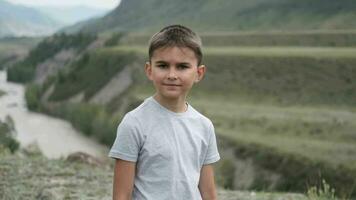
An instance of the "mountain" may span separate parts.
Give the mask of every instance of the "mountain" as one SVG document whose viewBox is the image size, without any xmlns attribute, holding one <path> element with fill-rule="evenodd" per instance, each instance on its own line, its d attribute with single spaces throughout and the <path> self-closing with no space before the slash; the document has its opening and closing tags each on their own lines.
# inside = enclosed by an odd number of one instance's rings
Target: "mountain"
<svg viewBox="0 0 356 200">
<path fill-rule="evenodd" d="M 356 126 L 356 69 L 356 31 L 339 29 L 356 29 L 354 0 L 341 0 L 333 2 L 322 0 L 227 0 L 223 1 L 203 0 L 183 0 L 179 1 L 167 0 L 123 0 L 120 6 L 102 18 L 81 22 L 67 30 L 84 30 L 78 34 L 57 34 L 42 41 L 35 49 L 31 50 L 28 57 L 8 69 L 8 81 L 33 81 L 37 84 L 29 84 L 26 89 L 26 99 L 29 109 L 69 120 L 81 132 L 109 146 L 115 140 L 117 125 L 125 113 L 133 109 L 154 92 L 142 69 L 147 57 L 147 42 L 151 34 L 138 32 L 150 32 L 170 23 L 183 23 L 202 33 L 204 46 L 204 63 L 207 67 L 206 78 L 196 86 L 190 96 L 189 102 L 213 121 L 220 144 L 222 159 L 216 173 L 219 186 L 231 189 L 305 192 L 309 186 L 327 181 L 340 197 L 356 197 L 356 163 L 351 161 L 356 160 L 355 130 Z M 126 31 L 130 33 L 116 33 L 109 35 L 109 31 Z M 240 30 L 255 30 L 250 32 L 234 32 Z M 99 33 L 98 37 L 84 32 Z"/>
<path fill-rule="evenodd" d="M 62 24 L 32 8 L 27 7 L 25 6 L 15 5 L 2 0 L 0 0 L 0 37 L 13 36 L 35 36 L 48 35 L 52 33 L 58 29 Z"/>
<path fill-rule="evenodd" d="M 60 22 L 66 25 L 69 25 L 74 24 L 80 21 L 87 20 L 91 18 L 97 17 L 101 17 L 108 12 L 110 11 L 106 9 L 95 8 L 86 6 L 62 7 L 58 7 L 42 6 L 37 8 L 39 10 L 43 13 Z"/>
<path fill-rule="evenodd" d="M 314 0 L 252 0 L 248 1 L 242 0 L 226 0 L 222 3 L 215 0 L 184 0 L 180 1 L 168 0 L 148 0 L 144 1 L 134 0 L 122 0 L 120 5 L 114 10 L 104 17 L 100 19 L 91 20 L 74 28 L 89 32 L 112 31 L 153 31 L 167 24 L 180 23 L 190 26 L 199 31 L 226 31 L 249 30 L 299 30 L 322 29 L 352 29 L 356 28 L 355 14 L 356 6 L 355 0 L 342 0 L 336 1 Z"/>
</svg>

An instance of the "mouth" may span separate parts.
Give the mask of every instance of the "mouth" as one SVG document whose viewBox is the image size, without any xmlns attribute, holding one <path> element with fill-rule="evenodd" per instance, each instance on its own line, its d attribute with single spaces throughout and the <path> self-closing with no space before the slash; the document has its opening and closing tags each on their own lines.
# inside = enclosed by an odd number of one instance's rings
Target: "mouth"
<svg viewBox="0 0 356 200">
<path fill-rule="evenodd" d="M 176 84 L 162 84 L 165 86 L 179 87 L 182 85 Z"/>
</svg>

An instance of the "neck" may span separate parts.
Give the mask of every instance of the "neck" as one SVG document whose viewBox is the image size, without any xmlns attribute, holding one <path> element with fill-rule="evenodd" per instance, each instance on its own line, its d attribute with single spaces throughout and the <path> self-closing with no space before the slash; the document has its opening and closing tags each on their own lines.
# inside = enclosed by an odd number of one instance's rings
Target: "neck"
<svg viewBox="0 0 356 200">
<path fill-rule="evenodd" d="M 185 98 L 173 99 L 168 99 L 161 96 L 157 94 L 156 94 L 152 97 L 163 106 L 169 110 L 170 110 L 177 113 L 181 113 L 186 111 L 187 110 L 187 106 Z"/>
</svg>

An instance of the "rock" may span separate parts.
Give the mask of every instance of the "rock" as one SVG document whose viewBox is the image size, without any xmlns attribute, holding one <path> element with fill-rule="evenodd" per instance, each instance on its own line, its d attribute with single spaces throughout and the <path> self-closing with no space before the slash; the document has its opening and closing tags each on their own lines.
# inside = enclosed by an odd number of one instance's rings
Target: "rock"
<svg viewBox="0 0 356 200">
<path fill-rule="evenodd" d="M 42 154 L 42 153 L 37 143 L 36 142 L 29 144 L 29 145 L 22 149 L 22 153 L 23 153 L 27 156 L 41 156 Z"/>
<path fill-rule="evenodd" d="M 37 194 L 36 199 L 41 200 L 47 200 L 60 199 L 57 196 L 59 195 L 55 195 L 54 192 L 53 192 L 48 189 L 43 189 Z"/>
<path fill-rule="evenodd" d="M 94 166 L 100 166 L 104 165 L 104 162 L 93 156 L 83 152 L 77 152 L 70 154 L 66 159 L 67 161 L 72 162 L 78 162 L 88 164 Z"/>
</svg>

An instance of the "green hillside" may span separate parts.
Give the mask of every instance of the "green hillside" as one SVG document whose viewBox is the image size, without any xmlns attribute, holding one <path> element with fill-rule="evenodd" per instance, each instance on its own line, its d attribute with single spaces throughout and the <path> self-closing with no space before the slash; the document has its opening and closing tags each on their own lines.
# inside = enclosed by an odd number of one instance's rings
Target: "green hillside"
<svg viewBox="0 0 356 200">
<path fill-rule="evenodd" d="M 39 42 L 37 46 L 30 50 L 27 57 L 20 61 L 16 63 L 10 68 L 8 70 L 8 80 L 22 83 L 29 82 L 33 80 L 36 72 L 36 68 L 47 60 L 52 58 L 58 53 L 62 50 L 75 49 L 77 53 L 82 52 L 92 41 L 96 39 L 95 35 L 82 34 L 82 33 L 71 35 L 67 35 L 63 33 L 61 34 L 56 34 L 50 37 L 48 37 Z"/>
<path fill-rule="evenodd" d="M 12 120 L 8 117 L 5 122 L 0 121 L 0 172 L 1 176 L 0 183 L 0 198 L 4 200 L 21 199 L 42 199 L 61 200 L 59 199 L 74 200 L 79 199 L 83 200 L 98 199 L 105 200 L 112 199 L 113 161 L 108 158 L 103 158 L 99 159 L 84 153 L 74 153 L 59 159 L 48 159 L 42 155 L 37 145 L 33 144 L 17 150 L 19 146 L 18 142 L 13 137 L 14 132 Z M 271 199 L 300 200 L 306 200 L 307 196 L 303 194 L 285 193 L 248 192 L 246 191 L 228 191 L 218 187 L 218 197 L 222 200 L 232 200 L 237 198 L 243 200 L 262 200 Z M 312 193 L 308 192 L 308 196 L 317 195 L 313 200 L 323 200 L 316 191 Z"/>
<path fill-rule="evenodd" d="M 204 42 L 204 46 L 236 47 L 238 46 L 242 47 L 247 46 L 293 46 L 310 47 L 314 46 L 323 47 L 356 47 L 356 31 L 351 30 L 349 31 L 314 30 L 313 31 L 309 30 L 310 31 L 248 31 L 226 32 L 200 32 L 199 34 Z M 152 34 L 143 33 L 129 33 L 122 36 L 120 43 L 122 45 L 146 46 Z"/>
<path fill-rule="evenodd" d="M 319 40 L 326 34 L 313 32 L 315 38 L 310 46 L 297 45 L 293 46 L 283 44 L 290 44 L 294 41 L 303 41 L 307 34 L 284 35 L 288 38 L 275 46 L 255 45 L 246 46 L 228 45 L 224 34 L 218 33 L 204 36 L 209 42 L 209 38 L 213 42 L 203 48 L 204 54 L 203 62 L 207 65 L 207 73 L 205 79 L 194 88 L 191 94 L 190 103 L 213 120 L 219 140 L 223 159 L 217 170 L 219 185 L 224 188 L 249 190 L 305 192 L 310 184 L 319 184 L 323 178 L 334 187 L 340 196 L 356 195 L 351 186 L 356 183 L 356 162 L 350 162 L 356 160 L 355 138 L 356 120 L 355 112 L 356 92 L 356 48 L 336 42 L 334 46 L 323 46 L 328 39 Z M 119 37 L 116 33 L 111 39 L 109 35 L 102 34 L 96 41 L 101 40 L 104 45 L 78 55 L 73 61 L 67 62 L 59 73 L 48 78 L 44 85 L 32 84 L 27 86 L 26 94 L 27 104 L 31 110 L 39 111 L 69 120 L 75 128 L 105 144 L 110 146 L 115 138 L 117 124 L 125 113 L 134 108 L 146 97 L 153 94 L 153 89 L 143 72 L 143 64 L 146 59 L 147 49 L 143 41 L 147 34 L 129 34 Z M 86 35 L 57 36 L 42 41 L 22 63 L 33 61 L 33 69 L 49 58 L 37 56 L 37 52 L 45 51 L 50 58 L 59 49 L 68 45 L 73 48 L 81 44 L 85 46 L 94 39 L 73 41 Z M 127 69 L 132 70 L 124 75 L 133 81 L 122 93 L 113 93 L 123 82 L 116 82 L 109 91 L 110 96 L 105 96 L 107 102 L 98 104 L 92 102 L 113 79 L 120 79 L 118 75 Z M 252 172 L 242 186 L 238 183 L 243 173 L 238 170 L 244 162 L 250 163 Z M 12 69 L 22 70 L 27 69 L 26 65 L 15 65 Z M 252 37 L 245 43 L 252 44 L 256 41 Z M 248 38 L 254 33 L 244 35 Z M 351 41 L 352 37 L 343 39 Z M 47 48 L 39 48 L 44 44 Z M 236 153 L 225 153 L 229 151 Z"/>
<path fill-rule="evenodd" d="M 158 0 L 149 0 L 145 1 L 133 0 L 123 0 L 119 7 L 101 19 L 92 20 L 72 28 L 90 32 L 117 31 L 146 31 L 153 32 L 165 25 L 175 23 L 180 23 L 192 27 L 196 30 L 201 32 L 220 31 L 262 30 L 299 30 L 322 29 L 356 29 L 355 15 L 356 3 L 352 0 L 329 1 L 319 0 L 307 1 L 309 0 L 253 0 L 249 1 L 239 0 L 229 0 L 222 2 L 211 0 L 199 0 L 195 1 L 187 0 L 180 1 L 168 0 L 164 1 Z"/>
<path fill-rule="evenodd" d="M 123 0 L 118 8 L 104 17 L 78 25 L 74 29 L 98 33 L 98 38 L 90 37 L 82 43 L 93 48 L 79 52 L 76 57 L 65 63 L 61 69 L 42 84 L 28 84 L 26 91 L 27 103 L 30 109 L 66 119 L 83 133 L 109 146 L 114 140 L 117 126 L 124 114 L 137 106 L 147 97 L 153 94 L 153 87 L 144 74 L 143 67 L 147 57 L 147 44 L 150 34 L 166 24 L 181 23 L 191 27 L 202 35 L 204 47 L 204 63 L 208 67 L 205 79 L 193 88 L 189 100 L 191 104 L 214 121 L 222 159 L 216 167 L 218 186 L 228 189 L 271 191 L 305 192 L 312 185 L 321 185 L 324 178 L 341 198 L 356 197 L 356 144 L 356 81 L 356 25 L 355 16 L 356 4 L 351 0 L 328 2 L 321 0 L 281 0 L 223 1 L 201 0 L 195 1 Z M 44 40 L 45 49 L 38 45 L 26 59 L 8 71 L 13 80 L 32 81 L 34 71 L 47 60 L 69 43 L 71 48 L 77 47 L 75 36 L 58 37 L 58 35 Z M 45 56 L 36 55 L 42 52 Z"/>
<path fill-rule="evenodd" d="M 207 78 L 192 91 L 191 103 L 214 121 L 218 135 L 222 141 L 224 137 L 236 142 L 233 146 L 235 152 L 242 152 L 238 157 L 253 159 L 256 165 L 266 170 L 271 170 L 283 177 L 273 181 L 267 179 L 263 182 L 256 178 L 247 189 L 292 191 L 304 192 L 307 188 L 306 179 L 315 184 L 318 179 L 324 178 L 343 195 L 352 193 L 350 186 L 356 182 L 356 163 L 349 160 L 356 160 L 355 137 L 355 97 L 356 86 L 353 80 L 356 76 L 354 68 L 356 60 L 353 48 L 307 48 L 303 49 L 288 47 L 270 48 L 272 47 L 258 48 L 228 48 L 210 47 L 204 49 L 206 57 L 204 61 L 208 67 Z M 93 136 L 109 146 L 115 137 L 115 125 L 125 112 L 133 108 L 146 97 L 152 94 L 152 88 L 144 76 L 142 68 L 136 67 L 133 63 L 138 62 L 143 63 L 145 56 L 145 48 L 138 46 L 121 46 L 117 47 L 104 48 L 83 58 L 86 64 L 81 65 L 73 64 L 72 69 L 68 74 L 62 74 L 53 82 L 56 86 L 48 100 L 55 101 L 69 99 L 74 95 L 85 91 L 83 103 L 53 105 L 49 102 L 41 106 L 44 111 L 69 120 L 79 129 L 85 133 Z M 101 108 L 88 103 L 91 96 L 100 90 L 100 83 L 108 82 L 114 71 L 119 72 L 127 65 L 131 65 L 134 69 L 133 75 L 135 83 L 128 89 L 124 96 L 120 95 Z M 123 99 L 129 99 L 130 102 L 122 112 Z M 291 171 L 296 165 L 302 172 Z M 282 159 L 285 167 L 278 168 Z M 226 188 L 234 188 L 233 183 Z M 85 79 L 74 78 L 84 76 Z M 268 189 L 271 184 L 275 185 Z"/>
</svg>

